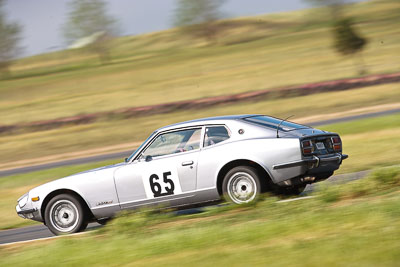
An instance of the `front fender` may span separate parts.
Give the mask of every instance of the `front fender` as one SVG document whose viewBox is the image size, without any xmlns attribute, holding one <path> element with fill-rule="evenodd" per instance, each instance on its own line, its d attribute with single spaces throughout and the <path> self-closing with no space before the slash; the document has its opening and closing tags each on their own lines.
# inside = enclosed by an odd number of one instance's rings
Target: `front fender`
<svg viewBox="0 0 400 267">
<path fill-rule="evenodd" d="M 120 210 L 119 203 L 114 183 L 114 179 L 113 176 L 115 169 L 105 169 L 97 171 L 82 173 L 53 181 L 33 189 L 29 192 L 30 198 L 38 196 L 40 200 L 36 202 L 32 202 L 32 207 L 42 211 L 44 207 L 43 207 L 51 198 L 59 193 L 67 193 L 69 192 L 74 193 L 79 196 L 84 201 L 95 217 L 102 217 L 110 215 L 115 212 Z"/>
</svg>

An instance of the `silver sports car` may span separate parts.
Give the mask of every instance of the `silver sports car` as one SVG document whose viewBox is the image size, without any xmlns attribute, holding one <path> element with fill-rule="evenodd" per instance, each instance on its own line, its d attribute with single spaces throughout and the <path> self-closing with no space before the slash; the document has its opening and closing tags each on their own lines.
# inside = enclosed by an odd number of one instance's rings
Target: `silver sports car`
<svg viewBox="0 0 400 267">
<path fill-rule="evenodd" d="M 161 205 L 165 207 L 174 207 L 206 203 L 223 199 L 238 204 L 250 202 L 256 199 L 258 195 L 266 191 L 298 193 L 308 184 L 326 179 L 336 171 L 347 156 L 342 153 L 342 143 L 338 134 L 327 132 L 268 116 L 258 115 L 241 115 L 201 119 L 175 124 L 161 128 L 152 133 L 143 144 L 122 163 L 83 172 L 47 183 L 33 189 L 18 199 L 16 210 L 19 216 L 42 222 L 55 234 L 72 233 L 84 230 L 89 222 L 96 221 L 103 223 L 121 210 L 130 209 L 152 205 Z"/>
</svg>

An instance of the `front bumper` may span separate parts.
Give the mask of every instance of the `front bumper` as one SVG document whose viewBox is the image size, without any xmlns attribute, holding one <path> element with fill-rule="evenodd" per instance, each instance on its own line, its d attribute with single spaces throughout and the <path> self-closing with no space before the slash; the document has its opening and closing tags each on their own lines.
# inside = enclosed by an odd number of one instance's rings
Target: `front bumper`
<svg viewBox="0 0 400 267">
<path fill-rule="evenodd" d="M 301 160 L 285 163 L 281 164 L 273 165 L 273 169 L 276 170 L 290 168 L 300 166 L 307 166 L 309 170 L 329 165 L 339 167 L 343 160 L 348 158 L 348 155 L 344 154 L 337 153 L 333 155 L 323 156 L 315 156 L 305 158 Z"/>
<path fill-rule="evenodd" d="M 41 221 L 40 211 L 39 213 L 38 209 L 24 209 L 26 210 L 21 209 L 19 205 L 17 203 L 16 207 L 16 211 L 19 217 L 26 219 L 30 219 L 38 221 Z"/>
</svg>

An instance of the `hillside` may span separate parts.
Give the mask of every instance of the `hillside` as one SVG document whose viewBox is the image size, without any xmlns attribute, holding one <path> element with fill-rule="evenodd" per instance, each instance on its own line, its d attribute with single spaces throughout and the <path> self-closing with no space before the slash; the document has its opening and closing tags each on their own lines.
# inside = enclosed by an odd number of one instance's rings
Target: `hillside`
<svg viewBox="0 0 400 267">
<path fill-rule="evenodd" d="M 330 23 L 324 9 L 314 9 L 285 13 L 220 21 L 220 25 L 224 30 L 216 44 L 208 44 L 201 40 L 189 38 L 176 29 L 143 35 L 122 37 L 115 40 L 112 49 L 112 64 L 100 65 L 96 56 L 80 51 L 64 51 L 22 59 L 13 66 L 11 78 L 0 81 L 0 115 L 2 125 L 50 119 L 74 115 L 114 110 L 119 108 L 139 106 L 237 93 L 270 88 L 357 76 L 352 60 L 339 57 L 332 48 L 331 41 Z M 348 7 L 348 13 L 356 18 L 357 28 L 370 42 L 363 54 L 370 74 L 397 72 L 400 68 L 400 17 L 398 16 L 399 4 L 394 2 L 373 1 L 359 3 Z"/>
</svg>

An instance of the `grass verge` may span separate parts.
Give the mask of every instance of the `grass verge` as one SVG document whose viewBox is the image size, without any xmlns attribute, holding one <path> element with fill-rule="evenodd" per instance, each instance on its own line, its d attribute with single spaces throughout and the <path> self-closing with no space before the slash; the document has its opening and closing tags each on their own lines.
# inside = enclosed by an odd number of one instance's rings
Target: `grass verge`
<svg viewBox="0 0 400 267">
<path fill-rule="evenodd" d="M 316 198 L 298 202 L 276 203 L 275 198 L 268 198 L 251 206 L 231 208 L 215 212 L 173 217 L 164 214 L 144 213 L 121 216 L 105 227 L 88 235 L 55 240 L 37 247 L 34 243 L 20 247 L 0 247 L 0 265 L 5 266 L 12 266 L 28 262 L 32 264 L 45 266 L 82 264 L 86 266 L 99 265 L 118 265 L 141 266 L 157 265 L 202 266 L 206 265 L 261 266 L 269 265 L 275 266 L 352 265 L 356 266 L 363 265 L 396 266 L 400 258 L 398 237 L 400 233 L 400 213 L 398 207 L 400 203 L 398 170 L 396 176 L 384 174 L 385 179 L 372 177 L 361 181 L 369 183 L 371 179 L 385 186 L 376 188 L 372 193 L 361 196 L 355 195 L 349 199 L 333 202 L 325 201 L 325 191 L 318 192 Z M 389 187 L 384 183 L 387 179 L 397 182 Z M 374 173 L 379 178 L 381 173 Z"/>
</svg>

